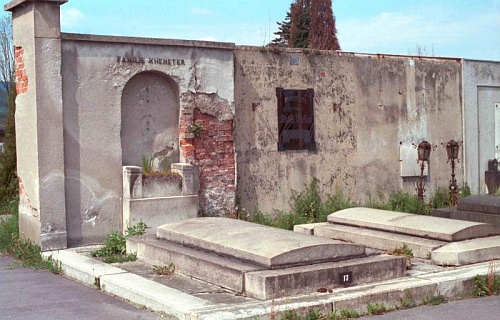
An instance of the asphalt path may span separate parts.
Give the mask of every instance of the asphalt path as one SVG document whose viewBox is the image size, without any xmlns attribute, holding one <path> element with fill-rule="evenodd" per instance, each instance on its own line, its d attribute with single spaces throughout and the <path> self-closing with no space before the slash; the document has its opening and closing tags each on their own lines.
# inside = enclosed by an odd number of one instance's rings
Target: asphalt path
<svg viewBox="0 0 500 320">
<path fill-rule="evenodd" d="M 500 319 L 500 296 L 488 296 L 490 297 L 475 298 L 444 303 L 436 306 L 421 306 L 409 309 L 395 311 L 387 313 L 383 315 L 373 316 L 366 316 L 359 319 L 384 320 L 465 320 L 488 319 Z"/>
<path fill-rule="evenodd" d="M 128 303 L 97 290 L 79 283 L 60 275 L 56 275 L 46 270 L 37 270 L 22 268 L 10 268 L 15 260 L 11 258 L 0 255 L 0 319 L 21 319 L 26 320 L 55 319 L 59 320 L 70 319 L 104 319 L 109 320 L 148 319 L 165 319 L 160 315 L 135 307 Z M 500 296 L 487 297 L 463 300 L 446 303 L 436 306 L 421 306 L 409 309 L 390 312 L 386 314 L 377 316 L 366 316 L 359 319 L 384 320 L 458 320 L 481 319 L 500 319 Z"/>
<path fill-rule="evenodd" d="M 55 319 L 59 320 L 70 319 L 84 319 L 88 320 L 95 319 L 117 320 L 136 319 L 164 319 L 159 315 L 143 309 L 136 308 L 130 304 L 90 287 L 83 285 L 63 276 L 54 274 L 46 270 L 37 270 L 22 268 L 11 268 L 14 259 L 0 255 L 0 319 L 17 319 L 28 320 Z"/>
</svg>

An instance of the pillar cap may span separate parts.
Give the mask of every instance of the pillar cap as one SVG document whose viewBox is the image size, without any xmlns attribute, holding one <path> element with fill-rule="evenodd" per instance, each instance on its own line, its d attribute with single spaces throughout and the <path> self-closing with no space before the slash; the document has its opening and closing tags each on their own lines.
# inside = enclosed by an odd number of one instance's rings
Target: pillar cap
<svg viewBox="0 0 500 320">
<path fill-rule="evenodd" d="M 65 3 L 69 1 L 67 0 L 14 0 L 4 5 L 4 10 L 7 11 L 12 11 L 17 7 L 30 2 L 39 2 L 37 3 L 47 2 L 54 3 L 60 5 Z"/>
</svg>

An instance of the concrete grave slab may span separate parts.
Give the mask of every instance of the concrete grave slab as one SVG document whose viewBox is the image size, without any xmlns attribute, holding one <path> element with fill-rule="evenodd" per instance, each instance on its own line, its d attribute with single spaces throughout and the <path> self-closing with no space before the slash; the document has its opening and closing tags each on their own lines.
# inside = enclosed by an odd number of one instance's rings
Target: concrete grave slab
<svg viewBox="0 0 500 320">
<path fill-rule="evenodd" d="M 164 225 L 157 228 L 157 237 L 166 240 L 187 246 L 210 251 L 218 254 L 236 258 L 270 269 L 331 261 L 337 261 L 364 256 L 366 251 L 364 247 L 335 240 L 327 239 L 261 225 L 240 220 L 225 218 L 205 217 L 185 220 L 181 222 Z"/>
<path fill-rule="evenodd" d="M 500 236 L 495 236 L 491 237 L 481 238 L 451 243 L 437 249 L 432 252 L 432 260 L 434 264 L 449 266 L 458 266 L 500 259 Z"/>
<path fill-rule="evenodd" d="M 432 216 L 458 220 L 473 221 L 483 223 L 491 224 L 496 226 L 500 228 L 500 214 L 495 214 L 476 212 L 472 211 L 458 210 L 457 207 L 448 207 L 446 208 L 441 208 L 433 210 L 431 213 Z"/>
<path fill-rule="evenodd" d="M 352 277 L 350 285 L 354 286 L 362 284 L 403 277 L 405 274 L 405 258 L 386 255 L 377 255 L 373 256 L 336 262 L 308 265 L 276 270 L 266 270 L 249 272 L 245 274 L 245 294 L 250 297 L 263 300 L 274 299 L 283 297 L 316 292 L 321 288 L 336 288 L 344 286 L 338 282 L 340 282 L 341 275 Z"/>
<path fill-rule="evenodd" d="M 500 196 L 490 195 L 474 195 L 459 200 L 457 204 L 457 210 L 464 211 L 469 211 L 482 213 L 489 214 L 493 214 L 500 215 Z"/>
<path fill-rule="evenodd" d="M 432 251 L 448 243 L 448 242 L 431 239 L 422 238 L 408 235 L 393 233 L 378 230 L 374 230 L 351 226 L 340 225 L 328 223 L 321 225 L 314 226 L 314 235 L 334 239 L 351 242 L 356 244 L 363 245 L 368 247 L 386 251 L 390 251 L 405 245 L 411 250 L 415 257 L 426 259 Z"/>
<path fill-rule="evenodd" d="M 155 238 L 157 237 L 146 235 L 148 236 L 137 236 L 127 238 L 127 253 L 136 253 L 138 258 L 152 265 L 167 265 L 172 262 L 178 270 L 184 274 L 226 288 L 233 290 L 240 293 L 244 291 L 244 273 L 263 269 L 263 267 L 244 262 L 233 258 L 224 257 L 201 250 L 199 250 L 168 241 Z"/>
<path fill-rule="evenodd" d="M 357 207 L 338 211 L 328 216 L 328 222 L 336 224 L 341 224 L 392 232 L 444 241 L 456 241 L 489 236 L 500 234 L 500 229 L 492 225 L 475 222 L 457 220 L 428 216 L 374 209 L 369 208 Z"/>
<path fill-rule="evenodd" d="M 211 252 L 195 248 L 184 246 L 180 244 L 146 235 L 127 238 L 127 249 L 129 253 L 136 252 L 140 260 L 152 265 L 167 265 L 172 262 L 176 268 L 176 272 L 240 293 L 247 297 L 263 300 L 313 293 L 320 288 L 331 288 L 345 285 L 340 283 L 340 275 L 348 275 L 349 286 L 401 277 L 405 275 L 405 258 L 385 255 L 375 255 L 333 262 L 319 263 L 276 269 L 270 269 L 231 257 L 220 255 L 216 252 Z"/>
</svg>

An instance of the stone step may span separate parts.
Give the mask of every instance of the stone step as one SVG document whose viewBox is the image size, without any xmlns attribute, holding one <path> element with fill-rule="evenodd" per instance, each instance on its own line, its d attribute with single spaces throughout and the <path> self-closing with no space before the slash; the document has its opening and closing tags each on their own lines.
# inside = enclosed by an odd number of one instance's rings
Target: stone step
<svg viewBox="0 0 500 320">
<path fill-rule="evenodd" d="M 365 247 L 334 240 L 316 237 L 309 235 L 296 233 L 292 231 L 279 229 L 257 224 L 235 219 L 210 217 L 184 220 L 178 223 L 164 225 L 157 228 L 157 237 L 168 241 L 234 258 L 269 269 L 274 269 L 293 266 L 343 260 L 365 256 Z"/>
<path fill-rule="evenodd" d="M 152 235 L 128 237 L 126 241 L 127 253 L 136 253 L 138 258 L 152 265 L 163 266 L 167 266 L 172 262 L 176 269 L 180 271 L 184 274 L 241 293 L 244 293 L 244 275 L 246 272 L 265 269 L 261 266 L 253 265 L 247 262 L 227 257 L 223 257 L 214 253 L 188 247 L 168 241 L 160 239 Z"/>
<path fill-rule="evenodd" d="M 428 216 L 374 209 L 359 207 L 337 211 L 328 216 L 328 222 L 336 224 L 348 225 L 384 231 L 404 234 L 419 237 L 451 242 L 500 234 L 500 229 L 493 225 L 475 222 L 457 220 Z"/>
<path fill-rule="evenodd" d="M 469 264 L 482 262 L 500 259 L 500 236 L 482 238 L 450 243 L 433 251 L 432 258 L 433 263 L 445 266 L 460 266 Z"/>
<path fill-rule="evenodd" d="M 433 210 L 431 213 L 432 216 L 452 219 L 478 222 L 482 223 L 486 223 L 494 225 L 500 228 L 500 215 L 495 214 L 483 213 L 471 211 L 465 211 L 459 210 L 455 207 L 451 207 L 447 208 L 441 208 Z"/>
<path fill-rule="evenodd" d="M 405 276 L 406 272 L 406 258 L 387 255 L 374 255 L 367 257 L 359 258 L 342 261 L 316 264 L 273 270 L 252 271 L 245 274 L 245 295 L 256 299 L 267 300 L 312 293 L 325 290 L 348 286 L 352 286 L 397 278 Z"/>
<path fill-rule="evenodd" d="M 405 275 L 405 258 L 386 255 L 378 255 L 333 262 L 321 263 L 270 270 L 250 263 L 214 253 L 188 247 L 152 236 L 148 235 L 127 238 L 127 253 L 136 252 L 139 259 L 153 265 L 166 265 L 173 263 L 177 271 L 192 277 L 223 287 L 227 288 L 252 298 L 263 300 L 313 293 L 322 288 L 330 289 L 336 287 L 348 285 L 356 285 L 401 277 Z"/>
<path fill-rule="evenodd" d="M 406 244 L 409 249 L 411 249 L 414 256 L 419 258 L 428 259 L 432 251 L 448 243 L 449 242 L 423 238 L 401 234 L 393 233 L 377 230 L 367 229 L 351 226 L 328 223 L 323 224 L 314 226 L 313 234 L 320 237 L 325 237 L 338 240 L 346 241 L 371 248 L 386 251 L 391 251 Z M 297 230 L 308 230 L 305 227 L 297 226 Z"/>
</svg>

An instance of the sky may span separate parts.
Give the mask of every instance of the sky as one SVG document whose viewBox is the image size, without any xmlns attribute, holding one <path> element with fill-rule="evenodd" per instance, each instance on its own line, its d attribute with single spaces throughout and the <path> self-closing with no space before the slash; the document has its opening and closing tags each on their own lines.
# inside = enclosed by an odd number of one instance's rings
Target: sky
<svg viewBox="0 0 500 320">
<path fill-rule="evenodd" d="M 418 45 L 429 55 L 484 60 L 500 61 L 500 0 L 333 0 L 333 11 L 336 18 L 337 34 L 342 50 L 348 52 L 394 54 L 414 54 Z M 62 32 L 145 37 L 233 42 L 239 45 L 263 46 L 274 39 L 278 21 L 283 21 L 292 0 L 91 0 L 70 0 L 62 6 Z"/>
</svg>

